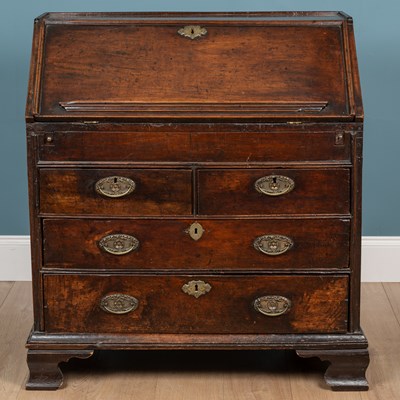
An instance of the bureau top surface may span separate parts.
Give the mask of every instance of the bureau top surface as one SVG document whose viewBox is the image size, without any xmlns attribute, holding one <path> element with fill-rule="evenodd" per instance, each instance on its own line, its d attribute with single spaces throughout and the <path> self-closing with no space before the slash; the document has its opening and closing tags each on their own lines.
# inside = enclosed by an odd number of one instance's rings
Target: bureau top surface
<svg viewBox="0 0 400 400">
<path fill-rule="evenodd" d="M 163 120 L 233 120 L 276 121 L 299 120 L 344 121 L 362 120 L 363 115 L 352 24 L 351 18 L 339 12 L 291 12 L 287 13 L 52 13 L 41 16 L 35 22 L 31 68 L 26 115 L 27 121 L 108 120 L 132 121 Z"/>
</svg>

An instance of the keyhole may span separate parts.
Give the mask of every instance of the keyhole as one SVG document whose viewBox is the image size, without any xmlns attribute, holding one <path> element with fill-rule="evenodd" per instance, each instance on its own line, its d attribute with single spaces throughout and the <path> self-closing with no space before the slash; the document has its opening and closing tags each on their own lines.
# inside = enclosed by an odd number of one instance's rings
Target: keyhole
<svg viewBox="0 0 400 400">
<path fill-rule="evenodd" d="M 195 284 L 195 290 L 197 293 L 198 289 L 198 284 Z"/>
<path fill-rule="evenodd" d="M 194 29 L 192 27 L 191 32 L 192 36 L 194 33 Z"/>
<path fill-rule="evenodd" d="M 273 183 L 276 184 L 277 180 L 277 178 L 275 177 L 273 177 Z"/>
<path fill-rule="evenodd" d="M 118 178 L 114 177 L 114 183 L 117 183 L 117 179 Z"/>
<path fill-rule="evenodd" d="M 198 228 L 195 228 L 194 231 L 195 235 L 199 234 L 198 233 Z"/>
</svg>

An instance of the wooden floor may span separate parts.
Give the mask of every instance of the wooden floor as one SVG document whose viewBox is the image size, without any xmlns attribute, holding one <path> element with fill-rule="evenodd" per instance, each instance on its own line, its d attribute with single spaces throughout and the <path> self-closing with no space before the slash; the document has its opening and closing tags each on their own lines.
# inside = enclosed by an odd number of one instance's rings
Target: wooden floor
<svg viewBox="0 0 400 400">
<path fill-rule="evenodd" d="M 98 352 L 89 360 L 73 360 L 61 366 L 64 372 L 64 387 L 56 392 L 30 392 L 23 390 L 27 375 L 25 341 L 32 324 L 32 317 L 30 284 L 26 282 L 0 282 L 0 400 L 37 399 L 78 400 L 92 399 L 143 400 L 280 400 L 371 399 L 394 400 L 400 399 L 400 283 L 380 284 L 363 284 L 362 297 L 362 324 L 370 343 L 371 362 L 367 375 L 371 388 L 369 392 L 332 392 L 325 386 L 322 375 L 326 365 L 315 359 L 300 359 L 292 352 L 267 351 L 165 352 Z"/>
</svg>

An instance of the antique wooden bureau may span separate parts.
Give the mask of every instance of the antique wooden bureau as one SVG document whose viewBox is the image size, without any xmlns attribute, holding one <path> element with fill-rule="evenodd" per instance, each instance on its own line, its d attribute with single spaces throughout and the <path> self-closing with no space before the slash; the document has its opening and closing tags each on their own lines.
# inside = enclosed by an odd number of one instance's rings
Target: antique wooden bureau
<svg viewBox="0 0 400 400">
<path fill-rule="evenodd" d="M 290 13 L 49 13 L 35 20 L 31 69 L 26 113 L 31 224 L 34 325 L 27 342 L 29 370 L 28 389 L 57 389 L 63 381 L 58 364 L 73 357 L 85 358 L 102 349 L 294 349 L 300 357 L 317 357 L 331 362 L 324 379 L 335 390 L 367 390 L 365 373 L 369 360 L 366 339 L 359 324 L 360 274 L 361 183 L 363 115 L 352 20 L 342 12 L 296 12 Z"/>
</svg>

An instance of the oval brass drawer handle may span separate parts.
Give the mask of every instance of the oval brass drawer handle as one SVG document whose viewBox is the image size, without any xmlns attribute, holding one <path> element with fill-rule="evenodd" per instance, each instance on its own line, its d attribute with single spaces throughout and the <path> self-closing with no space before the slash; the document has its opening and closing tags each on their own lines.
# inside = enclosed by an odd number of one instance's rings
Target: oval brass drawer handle
<svg viewBox="0 0 400 400">
<path fill-rule="evenodd" d="M 288 251 L 294 244 L 293 240 L 287 236 L 274 234 L 270 234 L 268 235 L 264 235 L 256 238 L 253 243 L 254 248 L 259 251 L 265 254 L 274 256 L 282 254 Z"/>
<path fill-rule="evenodd" d="M 290 178 L 286 176 L 280 175 L 270 175 L 261 178 L 256 181 L 254 185 L 256 190 L 260 193 L 270 196 L 278 196 L 283 195 L 288 193 L 294 189 L 295 185 L 294 181 Z"/>
<path fill-rule="evenodd" d="M 254 302 L 254 306 L 255 310 L 267 316 L 273 317 L 285 314 L 290 310 L 291 306 L 291 301 L 285 297 L 277 295 L 268 295 L 270 296 L 265 296 L 257 298 Z"/>
<path fill-rule="evenodd" d="M 108 295 L 102 298 L 100 302 L 100 306 L 103 311 L 114 314 L 126 314 L 137 309 L 139 302 L 136 298 L 129 295 L 117 293 L 117 294 Z"/>
<path fill-rule="evenodd" d="M 136 186 L 135 182 L 129 178 L 118 176 L 112 176 L 103 178 L 96 182 L 95 187 L 96 192 L 106 197 L 113 198 L 119 198 L 127 195 L 131 193 L 135 190 Z"/>
<path fill-rule="evenodd" d="M 102 238 L 99 242 L 99 247 L 108 253 L 115 255 L 123 255 L 135 250 L 139 247 L 139 240 L 131 235 L 123 234 L 111 234 L 113 235 L 108 235 Z"/>
</svg>

